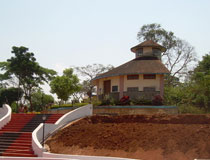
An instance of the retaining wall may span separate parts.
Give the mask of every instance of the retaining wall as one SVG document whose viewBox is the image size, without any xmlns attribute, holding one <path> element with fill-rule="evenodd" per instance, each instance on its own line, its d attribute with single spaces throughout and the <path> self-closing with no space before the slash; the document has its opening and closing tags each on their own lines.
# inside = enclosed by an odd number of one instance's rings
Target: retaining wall
<svg viewBox="0 0 210 160">
<path fill-rule="evenodd" d="M 163 114 L 161 113 L 170 114 L 178 114 L 178 109 L 176 107 L 170 108 L 145 108 L 147 107 L 143 108 L 119 108 L 105 107 L 107 108 L 102 107 L 98 106 L 100 107 L 94 107 L 93 114 L 100 115 L 130 115 L 148 114 Z"/>
</svg>

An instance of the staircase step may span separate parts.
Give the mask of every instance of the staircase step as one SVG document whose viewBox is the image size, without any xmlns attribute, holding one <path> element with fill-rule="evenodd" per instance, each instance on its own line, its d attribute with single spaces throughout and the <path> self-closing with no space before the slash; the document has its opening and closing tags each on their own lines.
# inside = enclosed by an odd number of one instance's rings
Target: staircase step
<svg viewBox="0 0 210 160">
<path fill-rule="evenodd" d="M 28 146 L 8 146 L 10 147 L 6 146 L 0 145 L 0 148 L 11 149 L 15 149 L 19 150 L 26 149 L 31 149 L 31 145 L 30 147 Z"/>
<path fill-rule="evenodd" d="M 34 154 L 34 152 L 30 149 L 21 149 L 23 150 L 17 149 L 19 150 L 15 149 L 8 149 L 5 151 L 1 150 L 3 151 L 0 150 L 0 154 L 7 153 L 19 153 L 30 154 Z"/>
<path fill-rule="evenodd" d="M 31 145 L 31 142 L 27 143 L 13 143 L 15 142 L 11 143 L 5 142 L 0 142 L 0 146 L 1 145 L 5 146 L 3 145 L 9 146 L 7 145 L 12 146 L 19 146 L 24 147 L 22 146 L 27 147 L 31 147 L 32 143 Z"/>
<path fill-rule="evenodd" d="M 2 156 L 6 156 L 19 157 L 38 157 L 36 155 L 32 154 L 16 153 L 3 153 Z"/>
<path fill-rule="evenodd" d="M 43 122 L 42 118 L 43 114 L 27 114 L 23 113 L 21 114 L 12 114 L 12 116 L 11 121 L 0 130 L 0 155 L 2 156 L 6 156 L 27 157 L 36 157 L 32 149 L 32 133 L 37 126 L 41 123 L 43 123 Z M 63 116 L 63 114 L 45 114 L 47 117 L 47 121 L 46 119 L 45 123 L 55 123 L 59 118 Z"/>
</svg>

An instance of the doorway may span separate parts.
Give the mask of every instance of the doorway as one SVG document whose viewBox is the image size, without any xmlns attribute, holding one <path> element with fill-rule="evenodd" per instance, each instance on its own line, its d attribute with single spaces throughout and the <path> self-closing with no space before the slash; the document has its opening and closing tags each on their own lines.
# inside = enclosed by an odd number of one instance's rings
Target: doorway
<svg viewBox="0 0 210 160">
<path fill-rule="evenodd" d="M 104 94 L 106 95 L 110 93 L 111 91 L 111 80 L 107 80 L 105 81 L 104 82 Z"/>
</svg>

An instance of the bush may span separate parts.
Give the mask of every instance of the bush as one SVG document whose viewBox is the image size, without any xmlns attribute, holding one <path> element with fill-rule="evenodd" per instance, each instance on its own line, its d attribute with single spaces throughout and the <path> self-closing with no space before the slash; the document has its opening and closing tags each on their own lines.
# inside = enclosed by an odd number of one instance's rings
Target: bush
<svg viewBox="0 0 210 160">
<path fill-rule="evenodd" d="M 93 106 L 99 106 L 103 103 L 102 102 L 97 100 L 98 101 L 92 101 Z"/>
<path fill-rule="evenodd" d="M 137 98 L 131 99 L 131 103 L 129 104 L 138 105 L 151 105 L 152 103 L 152 101 L 148 99 L 145 99 L 144 97 L 141 97 Z"/>
<path fill-rule="evenodd" d="M 178 109 L 179 113 L 184 114 L 188 113 L 193 114 L 202 114 L 207 113 L 203 108 L 199 108 L 195 106 L 189 105 L 181 105 L 177 107 L 179 108 Z"/>
<path fill-rule="evenodd" d="M 155 105 L 163 105 L 163 99 L 160 95 L 156 95 L 156 97 L 155 95 L 152 101 L 152 104 Z"/>
<path fill-rule="evenodd" d="M 67 107 L 79 107 L 87 105 L 89 103 L 77 103 L 73 104 L 74 105 L 72 106 L 72 104 L 67 104 L 59 105 L 53 105 L 50 107 L 51 109 L 60 108 L 65 108 L 63 107 L 69 108 Z"/>
</svg>

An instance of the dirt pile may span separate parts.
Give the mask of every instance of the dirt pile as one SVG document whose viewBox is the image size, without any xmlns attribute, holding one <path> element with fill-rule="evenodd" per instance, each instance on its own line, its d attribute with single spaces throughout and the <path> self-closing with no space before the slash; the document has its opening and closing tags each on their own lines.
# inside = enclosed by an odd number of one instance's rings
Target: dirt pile
<svg viewBox="0 0 210 160">
<path fill-rule="evenodd" d="M 179 115 L 175 116 L 169 115 L 144 115 L 132 116 L 94 116 L 83 119 L 65 128 L 49 139 L 47 142 L 50 148 L 51 152 L 57 153 L 76 154 L 90 155 L 111 156 L 125 157 L 129 158 L 144 159 L 156 159 L 185 160 L 199 158 L 210 158 L 210 115 Z"/>
</svg>

